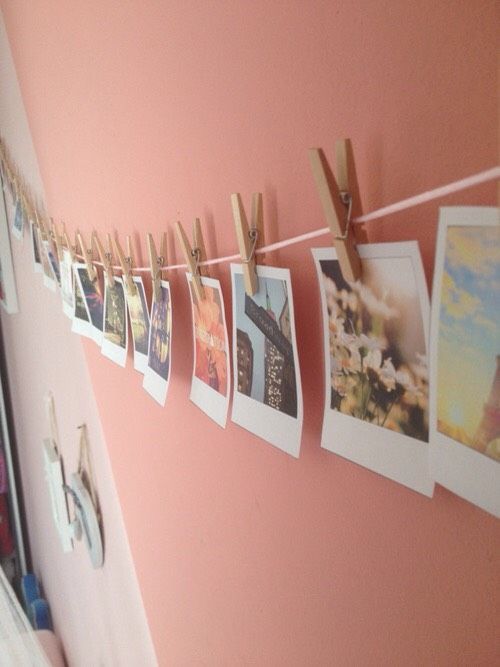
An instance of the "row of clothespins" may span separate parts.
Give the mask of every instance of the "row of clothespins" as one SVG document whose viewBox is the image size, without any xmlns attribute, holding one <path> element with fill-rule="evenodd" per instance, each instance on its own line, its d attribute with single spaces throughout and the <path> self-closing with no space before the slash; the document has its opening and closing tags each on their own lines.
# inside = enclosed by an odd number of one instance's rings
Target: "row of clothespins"
<svg viewBox="0 0 500 667">
<path fill-rule="evenodd" d="M 342 273 L 347 280 L 354 281 L 361 277 L 361 262 L 356 249 L 351 220 L 355 212 L 360 213 L 360 207 L 352 147 L 350 139 L 336 141 L 336 178 L 322 149 L 309 149 L 309 158 L 318 193 L 333 239 Z M 65 247 L 70 252 L 73 262 L 82 257 L 86 265 L 89 277 L 98 287 L 97 272 L 93 256 L 96 249 L 109 285 L 114 285 L 113 272 L 113 251 L 118 259 L 119 267 L 129 290 L 134 293 L 136 288 L 132 278 L 134 264 L 131 237 L 127 237 L 126 255 L 117 236 L 107 235 L 107 245 L 105 249 L 97 231 L 92 232 L 91 243 L 87 244 L 82 233 L 77 231 L 75 235 L 75 244 L 71 243 L 63 222 L 61 230 L 51 217 L 49 223 L 32 198 L 6 148 L 4 141 L 0 137 L 0 160 L 3 173 L 7 178 L 16 199 L 20 201 L 27 216 L 38 229 L 43 240 L 52 239 L 60 258 Z M 257 247 L 263 244 L 264 235 L 262 194 L 253 194 L 250 225 L 240 194 L 231 194 L 231 203 L 242 267 L 246 292 L 252 297 L 258 290 L 255 254 Z M 193 228 L 193 245 L 189 240 L 180 222 L 176 222 L 176 232 L 188 269 L 193 277 L 193 285 L 198 299 L 203 299 L 204 293 L 201 277 L 206 256 L 200 220 L 196 218 Z M 159 292 L 162 272 L 167 270 L 167 236 L 162 234 L 158 253 L 152 234 L 147 233 L 147 243 L 151 273 L 155 295 Z"/>
</svg>

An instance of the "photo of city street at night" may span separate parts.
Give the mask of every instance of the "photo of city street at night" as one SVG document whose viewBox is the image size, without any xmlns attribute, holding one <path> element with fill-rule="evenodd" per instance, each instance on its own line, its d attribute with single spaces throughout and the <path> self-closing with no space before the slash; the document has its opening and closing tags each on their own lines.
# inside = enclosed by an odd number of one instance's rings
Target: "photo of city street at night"
<svg viewBox="0 0 500 667">
<path fill-rule="evenodd" d="M 237 364 L 237 391 L 292 417 L 297 417 L 297 388 L 287 283 L 283 280 L 268 278 L 259 280 L 259 292 L 252 297 L 248 296 L 245 292 L 242 275 L 235 275 Z"/>
</svg>

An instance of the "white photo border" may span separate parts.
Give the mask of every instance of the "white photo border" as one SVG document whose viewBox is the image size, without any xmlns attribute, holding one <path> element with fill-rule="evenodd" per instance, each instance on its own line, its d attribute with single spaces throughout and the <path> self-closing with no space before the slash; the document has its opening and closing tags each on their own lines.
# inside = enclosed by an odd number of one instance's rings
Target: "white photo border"
<svg viewBox="0 0 500 667">
<path fill-rule="evenodd" d="M 167 290 L 169 295 L 171 314 L 171 325 L 169 349 L 169 355 L 170 355 L 168 376 L 166 380 L 162 377 L 153 369 L 148 365 L 149 355 L 149 351 L 151 347 L 152 326 L 150 321 L 148 343 L 148 354 L 145 372 L 144 370 L 143 388 L 162 408 L 165 404 L 167 395 L 172 371 L 172 340 L 173 318 L 172 296 L 169 281 L 161 280 L 161 287 Z M 153 293 L 153 301 L 151 309 L 151 316 L 152 316 L 155 300 Z"/>
<path fill-rule="evenodd" d="M 350 460 L 428 497 L 433 497 L 434 483 L 429 472 L 429 447 L 427 443 L 356 418 L 330 408 L 330 382 L 329 335 L 326 325 L 327 308 L 320 261 L 337 259 L 336 250 L 332 247 L 311 249 L 315 261 L 320 292 L 323 330 L 324 400 L 324 414 L 321 441 L 321 447 Z M 356 247 L 361 258 L 386 259 L 409 258 L 412 264 L 418 295 L 426 345 L 428 351 L 429 321 L 430 306 L 427 287 L 418 245 L 416 241 L 396 243 L 361 244 Z"/>
<path fill-rule="evenodd" d="M 105 283 L 105 288 L 103 311 L 103 336 L 101 348 L 101 352 L 104 356 L 122 367 L 126 366 L 127 355 L 128 351 L 128 310 L 123 282 L 121 277 L 114 276 L 115 283 L 122 286 L 124 299 L 125 335 L 125 347 L 115 344 L 106 337 L 106 308 L 109 288 L 106 280 Z"/>
<path fill-rule="evenodd" d="M 235 423 L 295 458 L 299 457 L 303 423 L 303 400 L 300 367 L 297 346 L 291 275 L 288 269 L 260 266 L 256 267 L 258 278 L 280 280 L 286 283 L 290 312 L 290 319 L 297 398 L 297 417 L 293 417 L 246 395 L 238 391 L 237 365 L 237 334 L 235 276 L 243 274 L 241 264 L 231 264 L 232 304 L 233 327 L 232 334 L 233 398 L 231 420 Z"/>
<path fill-rule="evenodd" d="M 87 267 L 85 263 L 75 263 L 73 264 L 74 278 L 78 283 L 79 288 L 84 301 L 87 314 L 89 318 L 90 330 L 90 337 L 97 345 L 101 346 L 103 338 L 103 331 L 94 325 L 90 313 L 87 302 L 87 299 L 83 288 L 79 271 L 82 270 L 87 271 Z M 104 305 L 103 307 L 103 326 L 104 324 Z"/>
<path fill-rule="evenodd" d="M 128 303 L 127 285 L 125 281 L 124 286 L 126 301 L 127 303 L 128 319 L 131 325 L 133 348 L 133 363 L 134 369 L 144 374 L 146 371 L 148 360 L 148 353 L 143 354 L 136 349 L 136 344 L 134 336 Z M 142 289 L 148 317 L 149 327 L 150 329 L 150 312 L 148 306 L 146 294 L 142 277 L 138 276 L 133 276 L 133 282 L 140 287 L 137 289 Z M 149 353 L 149 334 L 148 336 L 148 351 Z"/>
<path fill-rule="evenodd" d="M 8 220 L 6 194 L 2 191 L 2 200 L 0 203 L 0 255 L 1 277 L 4 293 L 4 298 L 0 299 L 1 305 L 8 314 L 13 314 L 18 312 L 18 303 L 14 270 L 14 266 L 9 235 L 9 224 Z"/>
<path fill-rule="evenodd" d="M 443 434 L 437 430 L 437 410 L 438 350 L 442 284 L 448 228 L 460 226 L 477 227 L 492 227 L 500 224 L 499 208 L 493 207 L 441 207 L 440 212 L 436 249 L 432 302 L 430 348 L 431 369 L 430 384 L 430 470 L 436 482 L 484 510 L 500 518 L 500 463 Z"/>
<path fill-rule="evenodd" d="M 194 307 L 193 296 L 190 287 L 192 283 L 192 274 L 187 271 L 186 276 L 191 303 L 193 339 L 193 364 L 192 379 L 190 395 L 190 400 L 215 422 L 224 429 L 226 427 L 231 388 L 231 358 L 225 312 L 224 299 L 221 285 L 219 280 L 203 276 L 201 278 L 201 285 L 212 288 L 218 292 L 221 304 L 222 318 L 225 340 L 227 363 L 227 383 L 226 394 L 224 395 L 214 389 L 201 380 L 195 375 L 196 365 L 196 338 L 194 318 Z"/>
</svg>

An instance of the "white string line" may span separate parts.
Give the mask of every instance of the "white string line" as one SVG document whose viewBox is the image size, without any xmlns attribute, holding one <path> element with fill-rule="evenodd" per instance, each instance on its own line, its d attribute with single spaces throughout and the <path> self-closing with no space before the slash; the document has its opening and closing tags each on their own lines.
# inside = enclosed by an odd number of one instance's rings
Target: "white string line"
<svg viewBox="0 0 500 667">
<path fill-rule="evenodd" d="M 414 196 L 352 219 L 352 223 L 360 224 L 372 221 L 416 206 L 487 182 L 500 179 L 500 165 L 476 174 Z M 329 227 L 325 227 L 255 249 L 255 254 L 262 254 L 280 249 L 285 247 L 317 238 L 332 232 Z M 220 257 L 200 262 L 200 266 L 209 266 L 236 260 L 240 260 L 240 253 Z M 162 270 L 169 270 L 188 269 L 187 265 L 183 264 L 169 265 Z M 132 267 L 131 272 L 149 272 L 151 267 Z M 98 261 L 93 261 L 93 264 L 103 267 L 102 263 Z M 121 270 L 120 266 L 111 266 L 113 270 Z M 82 259 L 82 255 L 75 255 Z"/>
</svg>

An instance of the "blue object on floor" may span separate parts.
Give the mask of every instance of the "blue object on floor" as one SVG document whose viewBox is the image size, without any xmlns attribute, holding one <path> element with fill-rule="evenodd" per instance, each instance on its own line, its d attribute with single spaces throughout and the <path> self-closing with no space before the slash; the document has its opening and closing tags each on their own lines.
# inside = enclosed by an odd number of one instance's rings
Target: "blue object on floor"
<svg viewBox="0 0 500 667">
<path fill-rule="evenodd" d="M 49 606 L 46 600 L 39 598 L 30 603 L 30 607 L 33 627 L 37 630 L 53 630 Z"/>
<path fill-rule="evenodd" d="M 22 591 L 24 600 L 24 607 L 28 610 L 31 603 L 35 600 L 41 597 L 40 592 L 38 581 L 36 576 L 32 573 L 28 573 L 22 577 L 21 584 Z"/>
<path fill-rule="evenodd" d="M 22 577 L 21 582 L 21 586 L 24 602 L 25 609 L 30 622 L 34 629 L 52 630 L 52 624 L 49 605 L 41 596 L 40 589 L 37 577 L 32 572 Z"/>
</svg>

